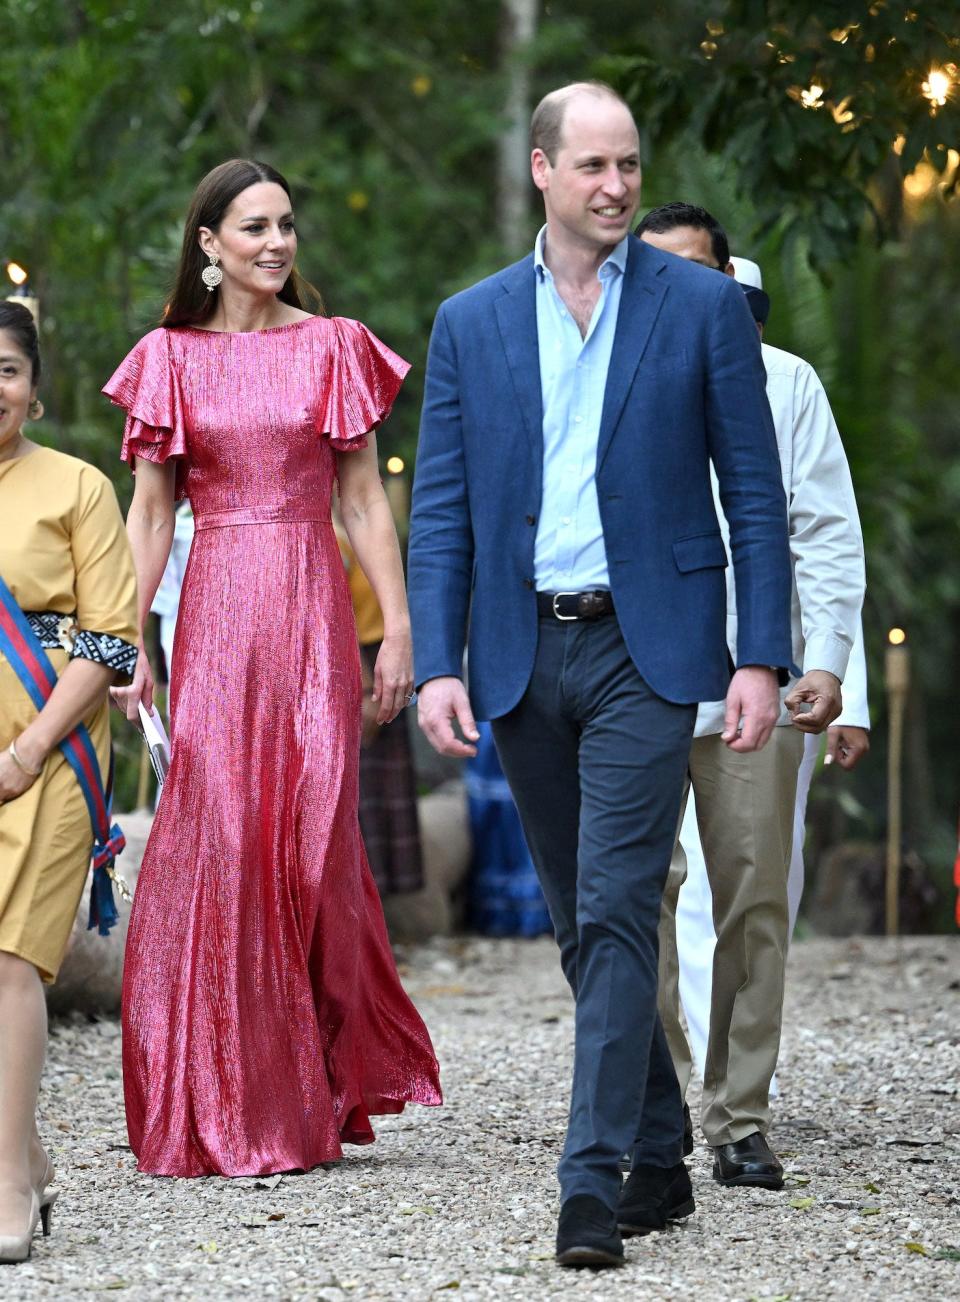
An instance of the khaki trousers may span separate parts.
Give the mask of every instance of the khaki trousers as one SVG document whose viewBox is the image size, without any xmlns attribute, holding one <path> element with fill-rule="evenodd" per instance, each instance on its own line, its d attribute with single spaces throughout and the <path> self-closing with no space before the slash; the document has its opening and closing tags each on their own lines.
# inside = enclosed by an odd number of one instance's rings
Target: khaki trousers
<svg viewBox="0 0 960 1302">
<path fill-rule="evenodd" d="M 713 901 L 713 917 L 717 940 L 714 956 L 711 1011 L 701 1110 L 701 1127 L 710 1146 L 735 1142 L 757 1131 L 765 1135 L 769 1125 L 769 1087 L 778 1059 L 789 930 L 787 883 L 791 856 L 797 775 L 803 752 L 803 735 L 792 726 L 779 726 L 762 752 L 742 754 L 730 751 L 717 735 L 693 740 L 683 804 L 693 786 L 700 835 Z M 686 875 L 686 859 L 678 838 L 663 899 L 660 923 L 659 1010 L 682 1090 L 685 1094 L 692 1068 L 691 1053 L 681 1024 L 675 914 L 678 894 Z"/>
</svg>

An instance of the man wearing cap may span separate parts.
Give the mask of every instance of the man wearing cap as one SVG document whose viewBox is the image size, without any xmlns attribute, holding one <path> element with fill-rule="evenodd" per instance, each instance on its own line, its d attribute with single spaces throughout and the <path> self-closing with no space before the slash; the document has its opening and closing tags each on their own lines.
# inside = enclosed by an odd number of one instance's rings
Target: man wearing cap
<svg viewBox="0 0 960 1302">
<path fill-rule="evenodd" d="M 863 676 L 860 616 L 865 584 L 862 538 L 848 465 L 825 392 L 811 366 L 799 358 L 763 343 L 762 350 L 788 508 L 793 574 L 793 656 L 805 673 L 789 697 L 812 707 L 805 712 L 783 711 L 771 742 L 762 753 L 736 756 L 722 745 L 723 703 L 705 703 L 699 708 L 689 766 L 689 785 L 695 796 L 702 856 L 689 818 L 684 832 L 694 868 L 705 863 L 706 882 L 695 873 L 682 935 L 675 934 L 677 898 L 688 868 L 682 837 L 674 854 L 662 911 L 660 1012 L 683 1090 L 691 1074 L 691 1052 L 679 1021 L 677 946 L 682 936 L 694 975 L 684 986 L 695 993 L 688 1010 L 695 1045 L 707 1022 L 701 1126 L 714 1152 L 714 1178 L 723 1184 L 781 1188 L 783 1169 L 765 1139 L 770 1120 L 769 1095 L 779 1049 L 786 954 L 794 916 L 788 886 L 793 850 L 798 769 L 804 756 L 804 733 L 810 738 L 840 714 L 840 688 L 856 641 Z M 644 242 L 733 277 L 725 231 L 704 208 L 671 203 L 648 214 L 636 230 Z M 867 746 L 865 730 L 841 719 L 829 745 L 844 767 L 851 767 Z M 748 303 L 761 329 L 770 307 L 755 264 L 744 264 Z M 728 581 L 728 639 L 736 637 L 737 621 L 733 576 Z M 704 973 L 704 958 L 716 929 L 711 973 Z M 710 988 L 709 1018 L 695 994 Z"/>
</svg>

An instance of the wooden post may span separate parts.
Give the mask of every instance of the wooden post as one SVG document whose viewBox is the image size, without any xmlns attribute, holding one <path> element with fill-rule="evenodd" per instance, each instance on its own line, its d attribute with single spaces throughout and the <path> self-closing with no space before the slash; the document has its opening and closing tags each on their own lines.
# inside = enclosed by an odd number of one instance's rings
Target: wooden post
<svg viewBox="0 0 960 1302">
<path fill-rule="evenodd" d="M 885 662 L 885 683 L 888 700 L 888 762 L 886 882 L 886 931 L 888 936 L 897 936 L 899 932 L 899 891 L 902 856 L 902 783 L 904 722 L 910 677 L 910 659 L 904 631 L 896 628 L 889 631 Z"/>
</svg>

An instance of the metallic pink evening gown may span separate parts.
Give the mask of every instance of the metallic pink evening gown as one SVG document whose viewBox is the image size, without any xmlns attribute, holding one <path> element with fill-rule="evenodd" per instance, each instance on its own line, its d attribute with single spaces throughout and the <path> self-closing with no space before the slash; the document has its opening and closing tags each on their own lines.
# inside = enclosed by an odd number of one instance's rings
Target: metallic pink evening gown
<svg viewBox="0 0 960 1302">
<path fill-rule="evenodd" d="M 357 820 L 361 688 L 357 641 L 347 583 L 329 513 L 336 452 L 364 447 L 364 434 L 387 416 L 408 366 L 356 321 L 312 318 L 254 333 L 213 333 L 193 328 L 155 329 L 131 352 L 103 391 L 128 414 L 122 455 L 160 462 L 177 456 L 177 494 L 190 496 L 197 529 L 183 588 L 172 666 L 172 765 L 141 868 L 130 924 L 123 987 L 123 1069 L 129 1138 L 142 1171 L 169 1176 L 251 1175 L 308 1168 L 341 1157 L 341 1144 L 372 1142 L 371 1114 L 400 1112 L 406 1102 L 441 1103 L 437 1064 L 426 1028 L 400 985 Z"/>
</svg>

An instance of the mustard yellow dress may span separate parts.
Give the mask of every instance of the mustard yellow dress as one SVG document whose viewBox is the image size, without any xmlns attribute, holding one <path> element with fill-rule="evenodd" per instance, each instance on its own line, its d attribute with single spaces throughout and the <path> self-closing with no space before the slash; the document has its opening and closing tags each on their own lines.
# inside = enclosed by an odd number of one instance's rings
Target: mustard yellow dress
<svg viewBox="0 0 960 1302">
<path fill-rule="evenodd" d="M 51 449 L 38 448 L 0 466 L 0 573 L 33 626 L 59 675 L 73 657 L 82 656 L 108 665 L 124 676 L 132 673 L 136 656 L 136 587 L 132 559 L 115 493 L 108 479 L 92 465 Z M 0 949 L 34 963 L 44 981 L 52 982 L 61 964 L 85 882 L 94 840 L 90 816 L 77 780 L 59 748 L 54 749 L 34 784 L 20 797 L 0 805 Z M 7 748 L 38 713 L 9 662 L 0 654 L 0 749 Z M 109 702 L 105 699 L 84 720 L 96 749 L 105 786 L 109 761 Z"/>
</svg>

